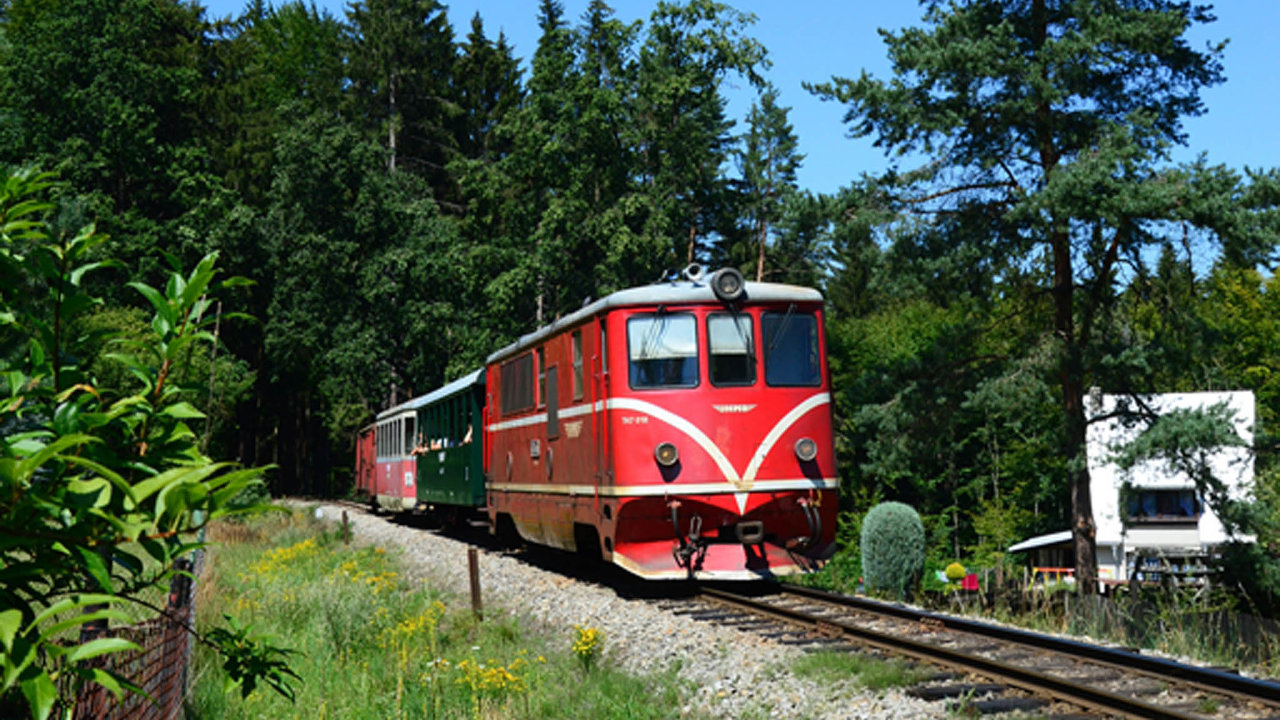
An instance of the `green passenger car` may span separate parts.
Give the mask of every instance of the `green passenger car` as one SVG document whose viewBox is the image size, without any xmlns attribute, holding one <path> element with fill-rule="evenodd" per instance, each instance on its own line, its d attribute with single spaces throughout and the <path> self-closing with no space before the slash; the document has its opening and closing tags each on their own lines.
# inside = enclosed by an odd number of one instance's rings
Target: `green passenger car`
<svg viewBox="0 0 1280 720">
<path fill-rule="evenodd" d="M 485 502 L 485 488 L 483 466 L 483 411 L 485 388 L 485 371 L 481 369 L 442 387 L 420 398 L 417 410 L 417 424 L 419 435 L 414 452 L 417 458 L 417 498 L 419 510 L 449 513 L 450 508 L 469 509 L 483 506 Z"/>
</svg>

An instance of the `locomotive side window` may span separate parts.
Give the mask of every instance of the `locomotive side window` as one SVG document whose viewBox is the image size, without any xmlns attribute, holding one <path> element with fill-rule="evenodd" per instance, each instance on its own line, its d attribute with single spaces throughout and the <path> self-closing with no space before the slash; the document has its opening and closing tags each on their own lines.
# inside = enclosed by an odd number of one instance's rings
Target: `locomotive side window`
<svg viewBox="0 0 1280 720">
<path fill-rule="evenodd" d="M 533 356 L 530 352 L 501 365 L 500 386 L 500 394 L 501 414 L 507 415 L 531 409 L 534 405 L 534 379 Z"/>
<path fill-rule="evenodd" d="M 571 336 L 572 342 L 573 384 L 572 393 L 572 400 L 582 400 L 584 394 L 582 336 L 581 330 L 573 332 Z"/>
<path fill-rule="evenodd" d="M 540 408 L 545 406 L 547 393 L 546 382 L 546 372 L 545 349 L 539 346 L 536 351 L 537 362 L 538 382 L 537 404 Z"/>
<path fill-rule="evenodd" d="M 821 370 L 818 341 L 818 327 L 816 318 L 812 313 L 796 312 L 791 308 L 786 313 L 766 312 L 762 317 L 765 375 L 767 384 L 771 386 L 816 386 L 821 384 Z"/>
<path fill-rule="evenodd" d="M 710 382 L 715 386 L 753 385 L 756 377 L 752 319 L 749 315 L 711 314 L 707 320 L 707 328 Z"/>
<path fill-rule="evenodd" d="M 698 365 L 696 319 L 690 314 L 659 313 L 648 315 L 637 315 L 628 320 L 627 327 L 629 354 L 629 378 L 631 387 L 637 389 L 680 387 L 695 387 L 698 383 Z"/>
</svg>

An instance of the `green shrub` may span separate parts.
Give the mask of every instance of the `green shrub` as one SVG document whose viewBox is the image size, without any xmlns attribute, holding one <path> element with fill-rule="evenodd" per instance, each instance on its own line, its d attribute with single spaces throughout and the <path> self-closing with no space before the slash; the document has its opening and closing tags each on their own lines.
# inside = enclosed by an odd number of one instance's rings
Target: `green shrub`
<svg viewBox="0 0 1280 720">
<path fill-rule="evenodd" d="M 923 524 L 917 512 L 907 505 L 897 502 L 886 502 L 875 506 L 868 512 L 863 521 L 861 537 L 862 561 L 865 588 L 869 593 L 886 595 L 899 599 L 910 597 L 918 587 L 922 576 L 925 557 L 925 536 Z"/>
</svg>

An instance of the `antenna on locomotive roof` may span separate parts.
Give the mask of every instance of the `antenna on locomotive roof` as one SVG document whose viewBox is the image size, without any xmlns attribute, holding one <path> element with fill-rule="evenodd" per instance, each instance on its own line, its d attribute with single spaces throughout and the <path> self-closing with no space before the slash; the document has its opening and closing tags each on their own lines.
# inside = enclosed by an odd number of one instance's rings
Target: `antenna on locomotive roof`
<svg viewBox="0 0 1280 720">
<path fill-rule="evenodd" d="M 702 265 L 698 263 L 690 263 L 683 271 L 683 275 L 691 282 L 696 284 L 702 282 L 705 275 L 705 271 Z"/>
</svg>

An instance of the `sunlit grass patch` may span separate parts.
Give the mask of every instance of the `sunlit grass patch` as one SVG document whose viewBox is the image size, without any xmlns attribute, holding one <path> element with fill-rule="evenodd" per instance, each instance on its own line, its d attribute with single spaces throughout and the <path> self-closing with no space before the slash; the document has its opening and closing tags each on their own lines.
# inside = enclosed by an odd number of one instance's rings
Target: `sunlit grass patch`
<svg viewBox="0 0 1280 720">
<path fill-rule="evenodd" d="M 875 690 L 916 685 L 929 675 L 929 671 L 913 666 L 899 659 L 885 660 L 839 651 L 819 651 L 804 655 L 789 666 L 797 676 L 809 678 L 824 683 L 853 679 L 864 687 Z"/>
<path fill-rule="evenodd" d="M 297 651 L 291 666 L 301 676 L 295 705 L 272 693 L 258 689 L 245 698 L 224 687 L 223 673 L 212 654 L 197 652 L 195 691 L 188 713 L 189 718 L 471 718 L 680 718 L 682 683 L 673 675 L 635 679 L 611 669 L 603 635 L 588 626 L 562 629 L 547 636 L 532 632 L 515 616 L 490 608 L 483 623 L 474 617 L 466 600 L 442 594 L 427 584 L 405 579 L 398 551 L 343 543 L 340 534 L 299 511 L 221 527 L 210 535 L 216 544 L 200 586 L 199 622 L 205 626 L 228 612 Z"/>
</svg>

